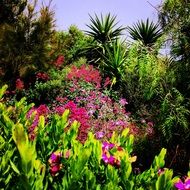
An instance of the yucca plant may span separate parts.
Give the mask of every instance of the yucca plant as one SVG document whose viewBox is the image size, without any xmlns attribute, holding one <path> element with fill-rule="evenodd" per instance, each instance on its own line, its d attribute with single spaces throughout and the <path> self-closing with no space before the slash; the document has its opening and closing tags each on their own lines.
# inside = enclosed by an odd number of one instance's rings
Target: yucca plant
<svg viewBox="0 0 190 190">
<path fill-rule="evenodd" d="M 143 20 L 139 21 L 131 27 L 128 27 L 128 31 L 130 35 L 130 37 L 134 40 L 138 40 L 142 42 L 145 46 L 149 46 L 149 47 L 153 46 L 156 42 L 162 35 L 163 34 L 161 29 L 159 28 L 159 24 L 154 24 L 152 20 L 151 23 L 148 18 L 145 23 Z"/>
<path fill-rule="evenodd" d="M 121 36 L 123 31 L 124 31 L 125 27 L 120 26 L 116 26 L 118 25 L 118 22 L 116 22 L 116 16 L 111 16 L 111 14 L 109 13 L 104 17 L 101 13 L 101 15 L 99 18 L 95 13 L 95 18 L 94 18 L 90 15 L 89 14 L 91 23 L 86 26 L 90 29 L 89 31 L 85 31 L 87 35 L 91 37 L 93 39 L 93 43 L 87 47 L 85 47 L 85 50 L 87 58 L 89 57 L 90 59 L 89 61 L 94 63 L 101 62 L 101 61 L 103 57 L 102 56 L 105 52 L 105 46 L 116 40 Z"/>
<path fill-rule="evenodd" d="M 117 27 L 118 22 L 116 22 L 116 16 L 111 16 L 111 15 L 109 12 L 104 18 L 102 14 L 101 13 L 100 19 L 95 13 L 95 18 L 94 18 L 90 15 L 89 14 L 90 18 L 91 24 L 87 25 L 87 27 L 92 31 L 86 31 L 87 34 L 92 37 L 98 42 L 102 44 L 113 41 L 113 40 L 118 39 L 118 38 L 122 33 L 125 28 L 121 26 Z"/>
</svg>

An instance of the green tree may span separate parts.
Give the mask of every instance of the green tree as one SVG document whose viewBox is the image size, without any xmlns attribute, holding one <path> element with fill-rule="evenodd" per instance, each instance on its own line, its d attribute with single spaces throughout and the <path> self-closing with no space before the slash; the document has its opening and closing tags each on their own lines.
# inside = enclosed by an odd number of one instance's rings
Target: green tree
<svg viewBox="0 0 190 190">
<path fill-rule="evenodd" d="M 1 32 L 0 37 L 0 67 L 4 74 L 0 77 L 6 82 L 14 81 L 15 78 L 22 77 L 28 73 L 34 71 L 38 69 L 42 70 L 47 69 L 49 61 L 49 53 L 51 49 L 51 39 L 54 33 L 54 12 L 50 10 L 50 5 L 46 6 L 42 6 L 38 14 L 35 10 L 37 4 L 37 0 L 35 0 L 31 3 L 23 4 L 20 5 L 17 1 L 18 8 L 19 11 L 12 11 L 17 9 L 12 2 L 4 2 L 7 8 L 7 14 L 12 16 L 0 24 L 0 28 Z M 3 18 L 4 13 L 2 13 L 0 18 L 4 19 Z M 21 9 L 20 7 L 25 6 Z M 11 10 L 10 7 L 13 7 Z M 9 84 L 13 84 L 12 82 Z"/>
<path fill-rule="evenodd" d="M 168 34 L 168 38 L 171 42 L 171 52 L 175 59 L 176 60 L 175 65 L 177 69 L 176 75 L 177 77 L 178 85 L 178 89 L 185 95 L 189 97 L 190 97 L 190 74 L 189 76 L 190 68 L 190 32 L 189 34 L 190 28 L 190 2 L 187 0 L 164 0 L 162 5 L 160 5 L 159 10 L 159 18 L 164 31 Z"/>
</svg>

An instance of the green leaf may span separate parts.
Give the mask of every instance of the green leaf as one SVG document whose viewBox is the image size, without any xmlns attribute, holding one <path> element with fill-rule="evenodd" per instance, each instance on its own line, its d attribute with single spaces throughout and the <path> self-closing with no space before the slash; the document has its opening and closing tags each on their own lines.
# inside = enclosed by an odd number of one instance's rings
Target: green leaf
<svg viewBox="0 0 190 190">
<path fill-rule="evenodd" d="M 19 175 L 21 174 L 16 165 L 10 160 L 10 163 L 13 170 Z"/>
</svg>

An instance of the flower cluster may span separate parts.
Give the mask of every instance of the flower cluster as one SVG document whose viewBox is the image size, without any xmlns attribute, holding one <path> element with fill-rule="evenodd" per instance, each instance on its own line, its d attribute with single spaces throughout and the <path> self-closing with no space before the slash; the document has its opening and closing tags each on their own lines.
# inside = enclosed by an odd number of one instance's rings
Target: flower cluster
<svg viewBox="0 0 190 190">
<path fill-rule="evenodd" d="M 57 175 L 60 170 L 61 170 L 62 166 L 61 162 L 62 154 L 60 151 L 55 151 L 57 152 L 53 152 L 50 157 L 48 161 L 50 166 L 50 172 L 52 176 L 53 176 Z"/>
<path fill-rule="evenodd" d="M 23 90 L 24 88 L 24 83 L 21 79 L 17 79 L 16 82 L 16 90 Z"/>
<path fill-rule="evenodd" d="M 30 109 L 28 113 L 27 114 L 27 119 L 32 119 L 32 124 L 29 128 L 28 130 L 29 132 L 29 136 L 32 141 L 34 139 L 36 135 L 35 136 L 36 131 L 35 130 L 37 126 L 39 121 L 39 117 L 41 116 L 45 116 L 46 117 L 48 115 L 49 111 L 48 107 L 45 105 L 40 105 L 38 108 L 34 108 Z"/>
<path fill-rule="evenodd" d="M 78 68 L 75 66 L 72 67 L 71 70 L 67 76 L 68 79 L 71 80 L 77 81 L 82 80 L 86 82 L 94 84 L 97 88 L 100 88 L 101 84 L 101 79 L 102 81 L 100 74 L 100 72 L 98 70 L 94 69 L 92 65 L 89 66 L 83 65 L 82 66 Z"/>
<path fill-rule="evenodd" d="M 84 142 L 86 140 L 89 127 L 89 117 L 87 112 L 85 108 L 78 107 L 73 101 L 70 101 L 65 104 L 60 106 L 57 106 L 54 111 L 60 115 L 62 115 L 66 109 L 69 109 L 70 111 L 69 120 L 71 123 L 75 120 L 76 120 L 81 123 L 79 130 L 78 139 L 82 142 Z"/>
<path fill-rule="evenodd" d="M 54 61 L 54 65 L 58 68 L 60 68 L 64 62 L 65 59 L 63 55 L 59 55 L 55 62 Z"/>
<path fill-rule="evenodd" d="M 44 82 L 49 80 L 50 78 L 48 74 L 43 72 L 39 72 L 36 74 L 36 78 L 39 80 L 43 81 Z"/>
</svg>

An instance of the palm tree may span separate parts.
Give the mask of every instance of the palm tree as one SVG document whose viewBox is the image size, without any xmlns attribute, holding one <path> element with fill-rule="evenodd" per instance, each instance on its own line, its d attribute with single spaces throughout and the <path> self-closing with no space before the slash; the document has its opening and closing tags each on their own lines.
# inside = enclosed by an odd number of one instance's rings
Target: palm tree
<svg viewBox="0 0 190 190">
<path fill-rule="evenodd" d="M 95 18 L 94 18 L 90 15 L 89 14 L 90 18 L 91 24 L 87 25 L 87 27 L 92 31 L 86 31 L 86 33 L 90 36 L 94 38 L 94 40 L 102 44 L 102 45 L 108 42 L 110 42 L 118 38 L 122 33 L 125 28 L 126 27 L 121 27 L 123 26 L 116 27 L 118 23 L 119 22 L 115 22 L 116 20 L 116 16 L 111 16 L 111 14 L 110 13 L 103 17 L 102 13 L 100 19 L 95 13 Z"/>
<path fill-rule="evenodd" d="M 163 34 L 161 29 L 159 28 L 159 24 L 154 24 L 151 20 L 151 23 L 148 18 L 146 21 L 147 22 L 141 21 L 139 21 L 131 27 L 128 27 L 128 31 L 130 35 L 130 37 L 134 40 L 138 40 L 142 42 L 145 46 L 149 46 L 149 47 L 153 46 L 156 42 L 162 35 Z"/>
</svg>

